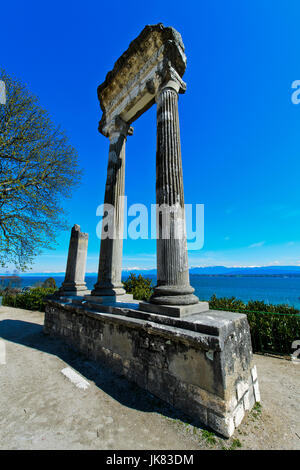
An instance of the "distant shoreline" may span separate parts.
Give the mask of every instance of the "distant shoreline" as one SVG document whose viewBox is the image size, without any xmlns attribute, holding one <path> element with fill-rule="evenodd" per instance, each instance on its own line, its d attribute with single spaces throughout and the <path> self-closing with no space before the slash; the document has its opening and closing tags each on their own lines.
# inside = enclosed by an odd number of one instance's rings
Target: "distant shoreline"
<svg viewBox="0 0 300 470">
<path fill-rule="evenodd" d="M 195 273 L 192 271 L 190 271 L 190 275 L 200 277 L 223 277 L 227 278 L 232 277 L 249 277 L 254 278 L 258 277 L 269 278 L 300 278 L 300 273 L 285 273 L 271 274 L 267 273 L 255 274 L 246 273 L 236 274 L 229 273 L 227 274 L 223 273 L 217 274 L 205 274 Z M 8 278 L 13 276 L 30 278 L 31 277 L 43 277 L 47 278 L 52 277 L 64 277 L 66 273 L 19 273 L 14 275 L 8 274 L 0 274 L 0 279 Z M 141 275 L 145 277 L 150 276 L 156 276 L 156 272 L 152 271 L 136 271 L 123 271 L 122 276 L 123 277 L 129 276 L 131 272 L 137 275 L 141 274 Z M 97 273 L 87 273 L 85 277 L 97 277 Z"/>
<path fill-rule="evenodd" d="M 250 300 L 263 301 L 268 304 L 285 304 L 300 309 L 300 273 L 295 272 L 291 273 L 225 273 L 194 273 L 192 269 L 190 272 L 190 283 L 199 299 L 208 301 L 214 294 L 219 298 L 229 298 L 234 297 L 247 303 Z M 64 280 L 64 273 L 23 273 L 18 276 L 13 276 L 17 282 L 16 286 L 23 288 L 41 285 L 47 278 L 52 277 L 55 281 L 58 288 Z M 156 285 L 157 279 L 156 271 L 132 271 L 137 277 L 140 273 L 143 277 L 151 279 L 153 285 Z M 97 273 L 86 273 L 85 280 L 88 289 L 91 290 L 97 281 Z M 121 280 L 125 281 L 130 274 L 130 271 L 123 271 Z M 6 281 L 5 276 L 1 276 L 3 285 Z M 7 276 L 8 280 L 12 276 Z"/>
<path fill-rule="evenodd" d="M 294 265 L 252 266 L 240 266 L 230 267 L 219 265 L 214 266 L 209 266 L 205 267 L 197 266 L 193 266 L 189 268 L 190 275 L 195 275 L 203 277 L 286 277 L 300 277 L 300 266 Z M 11 275 L 17 275 L 21 277 L 63 277 L 65 274 L 64 270 L 59 272 L 28 272 L 20 273 L 22 272 L 2 273 L 0 276 Z M 134 267 L 131 269 L 123 268 L 122 272 L 123 278 L 131 273 L 138 275 L 140 274 L 146 277 L 150 275 L 157 275 L 157 271 L 156 268 L 144 268 Z M 86 277 L 97 276 L 97 272 L 87 272 Z"/>
</svg>

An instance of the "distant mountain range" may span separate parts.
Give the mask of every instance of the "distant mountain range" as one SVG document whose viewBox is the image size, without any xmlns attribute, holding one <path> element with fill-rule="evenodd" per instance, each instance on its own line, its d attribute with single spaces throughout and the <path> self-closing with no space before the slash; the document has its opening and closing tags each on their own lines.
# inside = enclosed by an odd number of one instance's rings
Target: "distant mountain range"
<svg viewBox="0 0 300 470">
<path fill-rule="evenodd" d="M 210 276 L 219 275 L 227 275 L 231 276 L 242 275 L 256 275 L 254 276 L 263 275 L 300 275 L 300 266 L 283 266 L 249 267 L 235 267 L 215 266 L 210 267 L 194 267 L 190 268 L 190 274 L 205 275 L 212 275 Z M 137 270 L 127 270 L 126 272 L 142 273 L 147 274 L 156 274 L 156 269 L 141 271 Z"/>
<path fill-rule="evenodd" d="M 283 275 L 300 274 L 300 266 L 279 266 L 245 267 L 232 267 L 216 266 L 211 267 L 195 267 L 190 269 L 190 274 L 213 275 Z"/>
<path fill-rule="evenodd" d="M 190 274 L 205 275 L 296 275 L 300 275 L 300 266 L 277 266 L 255 267 L 235 267 L 215 266 L 210 267 L 194 267 L 190 268 Z M 156 269 L 146 270 L 140 270 L 135 269 L 131 270 L 122 271 L 128 273 L 130 272 L 146 274 L 156 274 Z"/>
<path fill-rule="evenodd" d="M 190 274 L 217 276 L 218 275 L 226 275 L 230 276 L 245 275 L 263 276 L 268 275 L 300 275 L 300 266 L 273 266 L 251 267 L 235 267 L 215 266 L 210 267 L 194 267 L 190 269 Z M 136 273 L 140 273 L 144 275 L 156 275 L 156 269 L 143 270 L 133 269 L 123 270 L 123 274 L 128 274 L 131 272 Z M 20 273 L 19 276 L 48 276 L 46 277 L 55 276 L 62 276 L 65 274 L 61 272 L 59 273 Z M 94 276 L 98 273 L 87 273 L 87 276 Z"/>
</svg>

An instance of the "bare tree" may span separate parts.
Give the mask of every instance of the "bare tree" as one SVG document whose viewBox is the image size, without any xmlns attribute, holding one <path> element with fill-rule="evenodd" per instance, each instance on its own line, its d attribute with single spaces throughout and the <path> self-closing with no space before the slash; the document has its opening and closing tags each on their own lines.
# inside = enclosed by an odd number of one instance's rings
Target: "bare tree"
<svg viewBox="0 0 300 470">
<path fill-rule="evenodd" d="M 32 262 L 35 256 L 40 253 L 42 248 L 54 248 L 56 236 L 59 231 L 67 228 L 62 203 L 63 198 L 70 197 L 72 188 L 80 182 L 81 172 L 78 165 L 78 158 L 76 150 L 68 143 L 68 139 L 64 131 L 52 123 L 47 112 L 40 107 L 37 98 L 29 92 L 28 88 L 2 70 L 0 70 L 0 79 L 4 81 L 6 89 L 6 105 L 0 104 L 0 265 L 3 267 L 13 263 L 19 270 L 25 270 Z"/>
</svg>

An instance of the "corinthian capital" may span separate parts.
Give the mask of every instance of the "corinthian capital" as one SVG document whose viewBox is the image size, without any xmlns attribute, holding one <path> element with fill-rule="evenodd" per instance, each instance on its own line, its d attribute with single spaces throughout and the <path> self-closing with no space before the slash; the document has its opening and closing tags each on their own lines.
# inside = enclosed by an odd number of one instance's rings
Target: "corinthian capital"
<svg viewBox="0 0 300 470">
<path fill-rule="evenodd" d="M 185 93 L 186 89 L 186 83 L 182 80 L 180 76 L 172 66 L 168 63 L 167 65 L 160 74 L 161 76 L 161 84 L 159 88 L 158 89 L 156 96 L 156 101 L 163 90 L 167 89 L 171 89 L 175 91 L 182 94 Z"/>
<path fill-rule="evenodd" d="M 105 128 L 101 128 L 101 132 L 107 137 L 109 137 L 109 139 L 113 139 L 122 135 L 123 135 L 126 139 L 127 135 L 132 135 L 133 133 L 133 127 L 132 127 L 119 116 L 115 116 L 110 122 L 105 125 Z"/>
</svg>

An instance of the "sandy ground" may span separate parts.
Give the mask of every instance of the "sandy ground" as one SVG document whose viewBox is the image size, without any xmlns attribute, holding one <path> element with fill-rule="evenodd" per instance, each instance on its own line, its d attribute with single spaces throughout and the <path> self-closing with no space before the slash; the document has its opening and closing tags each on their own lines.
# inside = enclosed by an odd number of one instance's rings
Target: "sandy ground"
<svg viewBox="0 0 300 470">
<path fill-rule="evenodd" d="M 300 365 L 284 359 L 255 355 L 262 398 L 261 409 L 249 413 L 231 439 L 225 439 L 193 425 L 190 420 L 148 393 L 120 378 L 67 348 L 63 342 L 44 335 L 42 329 L 44 314 L 1 306 L 0 311 L 0 387 L 0 449 L 78 449 L 155 450 L 244 449 L 300 449 Z M 90 385 L 85 391 L 77 387 L 60 371 L 68 366 L 86 379 Z"/>
</svg>

